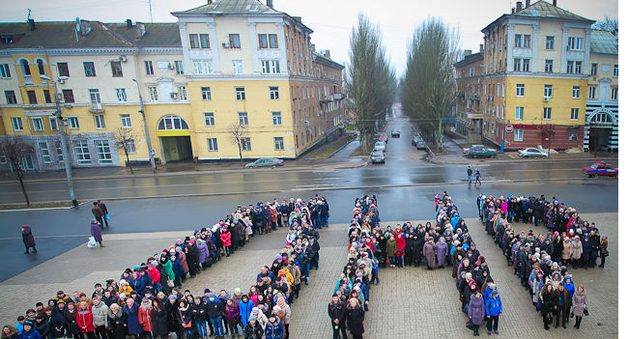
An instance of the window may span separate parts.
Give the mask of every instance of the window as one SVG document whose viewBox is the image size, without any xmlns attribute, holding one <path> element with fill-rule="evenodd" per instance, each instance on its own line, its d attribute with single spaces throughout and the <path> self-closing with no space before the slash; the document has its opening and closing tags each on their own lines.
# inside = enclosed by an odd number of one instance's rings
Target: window
<svg viewBox="0 0 628 339">
<path fill-rule="evenodd" d="M 204 116 L 205 126 L 215 126 L 214 113 L 212 112 L 204 112 Z"/>
<path fill-rule="evenodd" d="M 524 58 L 526 59 L 522 59 L 523 62 L 522 69 L 523 72 L 529 72 L 530 70 L 530 59 Z"/>
<path fill-rule="evenodd" d="M 88 144 L 86 140 L 77 140 L 73 142 L 73 147 L 75 155 L 76 160 L 78 165 L 90 165 L 91 163 L 91 158 L 90 156 Z"/>
<path fill-rule="evenodd" d="M 618 100 L 618 87 L 612 87 L 611 90 L 611 100 L 616 101 Z"/>
<path fill-rule="evenodd" d="M 233 73 L 236 74 L 242 74 L 243 72 L 243 65 L 242 60 L 234 60 L 232 61 L 233 65 Z"/>
<path fill-rule="evenodd" d="M 515 34 L 515 46 L 513 47 L 522 47 L 522 35 L 520 34 Z"/>
<path fill-rule="evenodd" d="M 69 72 L 69 68 L 67 63 L 65 62 L 60 62 L 58 63 L 57 64 L 57 69 L 59 76 L 64 76 L 68 77 L 70 76 Z"/>
<path fill-rule="evenodd" d="M 43 122 L 43 119 L 40 117 L 35 117 L 31 118 L 33 124 L 34 130 L 35 131 L 43 131 L 45 130 Z"/>
<path fill-rule="evenodd" d="M 272 121 L 273 125 L 281 125 L 282 123 L 282 121 L 281 112 L 272 112 Z"/>
<path fill-rule="evenodd" d="M 112 163 L 112 157 L 110 148 L 108 140 L 95 140 L 94 142 L 99 163 Z"/>
<path fill-rule="evenodd" d="M 197 74 L 207 74 L 211 73 L 212 69 L 211 68 L 211 62 L 208 60 L 193 60 L 194 69 L 194 73 Z"/>
<path fill-rule="evenodd" d="M 127 97 L 126 93 L 125 88 L 117 88 L 115 89 L 117 101 L 120 102 L 125 102 L 127 101 Z"/>
<path fill-rule="evenodd" d="M 121 114 L 120 116 L 122 129 L 123 128 L 132 128 L 131 117 L 130 119 L 130 114 Z"/>
<path fill-rule="evenodd" d="M 66 103 L 74 103 L 74 99 L 73 92 L 71 89 L 63 89 L 62 92 L 65 104 Z"/>
<path fill-rule="evenodd" d="M 177 89 L 180 100 L 182 100 L 187 101 L 188 99 L 187 90 L 186 86 L 178 86 Z"/>
<path fill-rule="evenodd" d="M 206 49 L 210 48 L 210 43 L 209 34 L 199 34 L 201 48 L 205 48 Z"/>
<path fill-rule="evenodd" d="M 569 132 L 569 137 L 568 135 L 569 141 L 577 141 L 578 139 L 578 130 L 576 129 L 570 129 Z"/>
<path fill-rule="evenodd" d="M 63 154 L 63 150 L 62 150 L 60 141 L 56 141 L 58 142 L 55 142 L 55 146 L 57 155 L 57 160 L 60 162 L 64 160 Z"/>
<path fill-rule="evenodd" d="M 10 69 L 8 64 L 0 64 L 0 78 L 10 78 L 11 76 Z"/>
<path fill-rule="evenodd" d="M 5 90 L 5 95 L 7 104 L 17 104 L 17 100 L 16 96 L 15 91 L 11 90 Z"/>
<path fill-rule="evenodd" d="M 38 145 L 40 150 L 41 156 L 42 154 L 42 159 L 44 163 L 48 163 L 52 162 L 49 147 L 48 149 L 48 144 L 45 142 L 39 142 Z"/>
<path fill-rule="evenodd" d="M 588 89 L 588 99 L 596 99 L 596 90 L 597 86 L 589 86 Z"/>
<path fill-rule="evenodd" d="M 158 94 L 157 87 L 153 86 L 148 86 L 149 98 L 152 101 L 158 101 Z"/>
<path fill-rule="evenodd" d="M 184 74 L 184 70 L 182 61 L 180 60 L 176 60 L 174 61 L 176 74 Z"/>
<path fill-rule="evenodd" d="M 67 116 L 68 126 L 69 129 L 78 129 L 80 128 L 78 116 Z"/>
<path fill-rule="evenodd" d="M 37 97 L 35 91 L 31 90 L 30 89 L 27 93 L 29 100 L 29 104 L 37 104 Z"/>
<path fill-rule="evenodd" d="M 550 107 L 544 107 L 543 110 L 543 119 L 546 120 L 550 120 L 551 118 L 552 108 Z"/>
<path fill-rule="evenodd" d="M 14 132 L 15 131 L 23 131 L 23 126 L 21 117 L 12 117 L 11 120 Z"/>
<path fill-rule="evenodd" d="M 574 99 L 578 99 L 580 98 L 580 94 L 581 90 L 580 91 L 580 86 L 573 86 L 572 91 L 572 98 Z"/>
<path fill-rule="evenodd" d="M 113 77 L 122 77 L 123 75 L 121 62 L 119 61 L 111 61 L 110 64 L 111 64 L 112 74 Z"/>
<path fill-rule="evenodd" d="M 242 151 L 251 151 L 251 142 L 249 137 L 245 137 L 247 138 L 241 138 L 241 147 Z"/>
<path fill-rule="evenodd" d="M 519 58 L 514 58 L 514 64 L 513 71 L 521 71 L 521 59 Z"/>
<path fill-rule="evenodd" d="M 515 120 L 523 120 L 524 118 L 524 107 L 515 107 Z"/>
<path fill-rule="evenodd" d="M 84 66 L 85 74 L 86 77 L 92 77 L 96 76 L 96 74 L 94 62 L 83 62 Z"/>
<path fill-rule="evenodd" d="M 218 151 L 217 138 L 207 138 L 208 146 L 208 151 L 210 152 L 214 152 Z"/>
<path fill-rule="evenodd" d="M 618 64 L 615 64 L 614 67 L 613 71 L 613 75 L 614 77 L 618 77 Z"/>
<path fill-rule="evenodd" d="M 263 60 L 261 61 L 262 67 L 262 73 L 267 74 L 273 74 L 280 73 L 280 67 L 279 60 Z"/>
<path fill-rule="evenodd" d="M 530 48 L 531 42 L 531 36 L 529 35 L 524 35 L 523 46 L 525 48 Z"/>
<path fill-rule="evenodd" d="M 89 95 L 92 107 L 95 108 L 100 108 L 101 98 L 100 100 L 99 90 L 97 89 L 89 89 Z"/>
<path fill-rule="evenodd" d="M 514 132 L 514 141 L 523 141 L 523 129 L 515 129 Z"/>
<path fill-rule="evenodd" d="M 46 90 L 43 90 L 45 101 L 47 103 L 52 103 L 52 99 L 51 96 L 50 91 L 45 89 Z"/>
<path fill-rule="evenodd" d="M 546 36 L 546 49 L 554 49 L 554 36 Z"/>
<path fill-rule="evenodd" d="M 596 63 L 592 63 L 591 66 L 591 75 L 597 76 L 598 70 L 598 64 Z"/>
<path fill-rule="evenodd" d="M 200 48 L 199 39 L 198 34 L 189 34 L 190 47 L 191 49 Z"/>
<path fill-rule="evenodd" d="M 105 129 L 106 127 L 105 122 L 104 115 L 94 115 L 94 118 L 96 129 Z"/>
<path fill-rule="evenodd" d="M 516 84 L 516 96 L 519 97 L 524 97 L 525 95 L 525 84 Z"/>
<path fill-rule="evenodd" d="M 229 47 L 232 48 L 239 48 L 241 47 L 240 42 L 240 38 L 239 34 L 229 34 Z"/>
<path fill-rule="evenodd" d="M 244 126 L 248 125 L 248 113 L 246 112 L 239 112 L 238 115 L 239 120 L 239 124 L 242 126 Z"/>
<path fill-rule="evenodd" d="M 274 137 L 274 142 L 275 150 L 284 150 L 284 138 L 282 137 Z"/>
<path fill-rule="evenodd" d="M 134 141 L 134 139 L 127 139 L 123 142 L 125 142 L 126 151 L 129 153 L 136 153 L 136 149 Z"/>
<path fill-rule="evenodd" d="M 574 67 L 574 73 L 579 74 L 583 73 L 582 72 L 582 62 L 580 61 L 576 61 Z"/>
<path fill-rule="evenodd" d="M 568 50 L 581 51 L 583 50 L 584 46 L 583 42 L 583 38 L 579 37 L 569 37 L 568 40 Z"/>
<path fill-rule="evenodd" d="M 148 60 L 144 62 L 146 74 L 147 75 L 154 75 L 154 72 L 153 65 L 152 61 Z"/>
<path fill-rule="evenodd" d="M 41 59 L 37 59 L 37 63 L 38 69 L 40 75 L 45 75 L 45 65 L 43 60 Z"/>
<path fill-rule="evenodd" d="M 269 39 L 269 47 L 272 48 L 278 48 L 278 43 L 277 34 L 270 34 L 268 35 Z"/>
<path fill-rule="evenodd" d="M 544 97 L 549 98 L 551 98 L 553 95 L 553 85 L 545 85 L 544 88 Z"/>
<path fill-rule="evenodd" d="M 278 100 L 279 98 L 279 87 L 277 86 L 270 86 L 269 88 L 270 100 Z"/>
<path fill-rule="evenodd" d="M 235 87 L 236 100 L 240 101 L 245 100 L 246 100 L 245 89 L 245 87 Z"/>
<path fill-rule="evenodd" d="M 53 116 L 49 117 L 49 122 L 51 129 L 51 131 L 57 131 L 58 129 L 58 125 L 57 118 L 56 116 Z"/>
<path fill-rule="evenodd" d="M 258 46 L 261 50 L 263 48 L 268 48 L 268 35 L 266 34 L 258 34 Z"/>
<path fill-rule="evenodd" d="M 579 118 L 579 108 L 571 108 L 571 114 L 570 119 L 573 120 L 578 120 Z"/>
<path fill-rule="evenodd" d="M 553 71 L 553 60 L 549 59 L 546 59 L 545 62 L 545 72 L 550 73 L 554 72 Z"/>
<path fill-rule="evenodd" d="M 29 60 L 22 59 L 20 63 L 22 69 L 23 75 L 27 76 L 31 75 Z"/>
<path fill-rule="evenodd" d="M 211 88 L 209 87 L 201 87 L 201 90 L 202 100 L 211 100 Z"/>
<path fill-rule="evenodd" d="M 188 124 L 181 117 L 174 115 L 169 115 L 164 117 L 159 121 L 158 125 L 158 129 L 161 130 L 188 130 L 189 128 Z"/>
<path fill-rule="evenodd" d="M 574 61 L 568 61 L 567 64 L 567 71 L 565 72 L 570 73 L 574 73 Z"/>
</svg>

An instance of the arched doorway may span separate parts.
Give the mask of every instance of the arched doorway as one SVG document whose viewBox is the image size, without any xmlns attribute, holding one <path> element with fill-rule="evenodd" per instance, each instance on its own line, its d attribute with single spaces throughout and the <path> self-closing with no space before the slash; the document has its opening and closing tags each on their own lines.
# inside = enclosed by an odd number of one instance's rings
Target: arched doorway
<svg viewBox="0 0 628 339">
<path fill-rule="evenodd" d="M 600 110 L 595 112 L 590 115 L 587 122 L 589 130 L 588 145 L 588 150 L 593 152 L 596 151 L 607 151 L 610 149 L 609 145 L 613 126 L 615 123 L 615 118 L 612 113 Z"/>
<path fill-rule="evenodd" d="M 180 161 L 191 161 L 193 157 L 190 136 L 189 126 L 184 119 L 176 115 L 168 115 L 161 118 L 158 124 L 157 136 L 159 137 L 161 148 L 162 160 L 164 163 Z"/>
</svg>

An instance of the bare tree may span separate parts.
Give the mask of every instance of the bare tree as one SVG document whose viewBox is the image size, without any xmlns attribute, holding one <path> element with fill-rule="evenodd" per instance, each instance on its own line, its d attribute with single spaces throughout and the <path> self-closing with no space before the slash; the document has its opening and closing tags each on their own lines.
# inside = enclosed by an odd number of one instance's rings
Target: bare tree
<svg viewBox="0 0 628 339">
<path fill-rule="evenodd" d="M 24 158 L 25 154 L 32 150 L 32 147 L 24 141 L 22 136 L 11 135 L 13 136 L 4 136 L 0 141 L 0 155 L 4 155 L 8 160 L 12 171 L 16 174 L 21 186 L 26 202 L 27 207 L 30 207 L 30 200 L 24 184 L 24 172 L 21 166 L 21 164 Z"/>
<path fill-rule="evenodd" d="M 608 31 L 610 32 L 617 37 L 618 35 L 618 20 L 615 18 L 611 18 L 607 16 L 606 16 L 604 20 L 598 21 L 591 26 L 594 29 Z"/>
<path fill-rule="evenodd" d="M 135 174 L 133 168 L 129 159 L 129 152 L 135 152 L 134 140 L 136 136 L 132 129 L 119 127 L 114 135 L 118 149 L 124 150 L 126 161 L 126 166 L 130 168 L 131 174 Z M 132 149 L 130 148 L 133 144 Z"/>
<path fill-rule="evenodd" d="M 242 167 L 244 167 L 242 151 L 243 141 L 244 138 L 248 137 L 248 131 L 245 126 L 238 123 L 233 123 L 229 128 L 229 132 L 231 136 L 231 141 L 237 146 L 239 153 L 240 162 Z"/>
<path fill-rule="evenodd" d="M 368 18 L 361 13 L 358 18 L 358 26 L 353 28 L 350 43 L 351 47 L 350 54 L 351 63 L 346 74 L 346 86 L 348 95 L 347 108 L 354 113 L 356 126 L 360 134 L 360 142 L 363 153 L 368 152 L 368 148 L 379 127 L 385 123 L 386 115 L 390 111 L 394 100 L 396 88 L 396 78 L 388 60 L 382 41 L 380 29 L 369 22 Z"/>
<path fill-rule="evenodd" d="M 418 127 L 422 132 L 440 148 L 443 129 L 442 122 L 451 112 L 451 106 L 455 99 L 455 82 L 454 65 L 460 55 L 458 30 L 451 29 L 439 19 L 429 18 L 422 23 L 415 31 L 409 49 L 405 73 L 402 83 L 401 99 L 403 106 L 404 114 L 419 122 Z"/>
</svg>

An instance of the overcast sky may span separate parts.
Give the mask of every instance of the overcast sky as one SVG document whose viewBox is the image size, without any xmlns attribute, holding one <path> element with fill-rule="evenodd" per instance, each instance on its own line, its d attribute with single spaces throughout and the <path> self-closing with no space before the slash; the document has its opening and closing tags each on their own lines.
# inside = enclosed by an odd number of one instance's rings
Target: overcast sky
<svg viewBox="0 0 628 339">
<path fill-rule="evenodd" d="M 504 13 L 510 13 L 510 8 L 515 6 L 516 1 L 512 0 L 320 0 L 274 0 L 274 7 L 293 16 L 301 16 L 304 24 L 314 30 L 312 39 L 318 50 L 329 49 L 334 60 L 341 62 L 348 62 L 349 40 L 352 26 L 357 22 L 358 13 L 363 12 L 375 23 L 380 25 L 391 62 L 399 74 L 405 69 L 406 47 L 412 33 L 419 23 L 430 16 L 441 18 L 447 24 L 459 29 L 462 48 L 477 52 L 483 39 L 480 30 Z M 150 22 L 149 0 L 21 0 L 3 1 L 0 22 L 22 22 L 26 20 L 29 7 L 32 11 L 31 18 L 41 21 L 71 21 L 77 18 L 107 22 L 122 22 L 128 18 L 137 21 Z M 606 16 L 618 18 L 618 0 L 558 0 L 558 6 L 593 20 L 600 20 Z M 169 12 L 192 8 L 205 4 L 207 0 L 152 0 L 153 22 L 171 22 L 176 20 Z"/>
</svg>

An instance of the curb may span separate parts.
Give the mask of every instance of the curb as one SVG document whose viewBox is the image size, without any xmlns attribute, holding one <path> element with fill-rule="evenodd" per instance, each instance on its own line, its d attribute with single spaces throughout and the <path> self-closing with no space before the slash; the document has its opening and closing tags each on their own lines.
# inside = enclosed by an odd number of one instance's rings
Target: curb
<svg viewBox="0 0 628 339">
<path fill-rule="evenodd" d="M 68 210 L 76 208 L 73 206 L 68 206 L 66 207 L 60 207 L 38 208 L 32 208 L 14 209 L 10 209 L 0 210 L 0 213 L 9 212 L 21 212 L 40 211 L 61 210 Z M 63 202 L 61 201 L 47 201 L 43 202 L 38 202 L 41 203 L 54 203 Z M 79 207 L 84 205 L 88 203 L 87 201 L 82 203 L 75 207 Z"/>
</svg>

